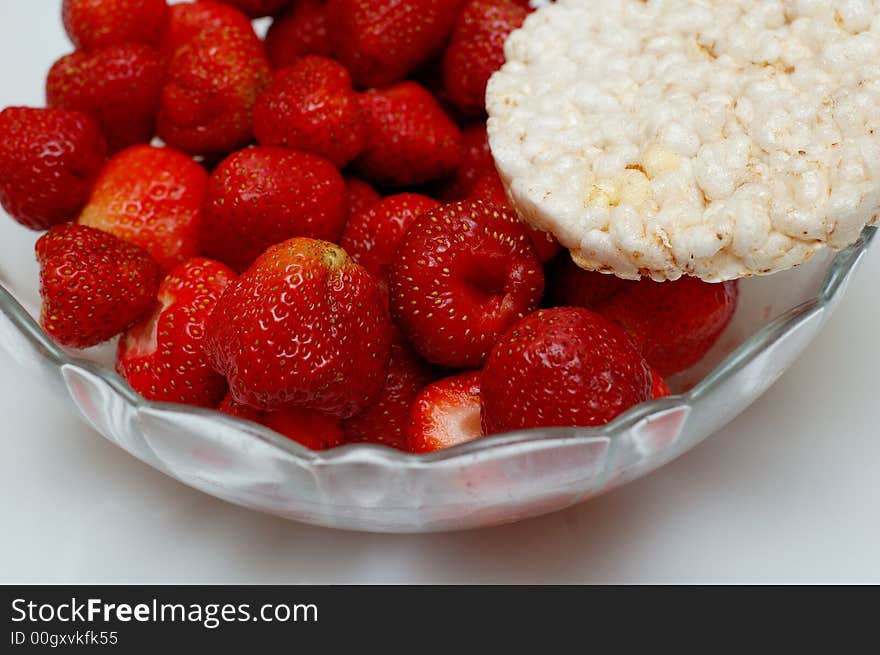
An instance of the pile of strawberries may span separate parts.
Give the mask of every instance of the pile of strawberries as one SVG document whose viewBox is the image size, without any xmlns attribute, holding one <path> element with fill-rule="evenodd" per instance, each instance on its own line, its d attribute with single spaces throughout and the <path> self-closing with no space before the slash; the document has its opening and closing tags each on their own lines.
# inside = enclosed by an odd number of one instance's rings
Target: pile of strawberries
<svg viewBox="0 0 880 655">
<path fill-rule="evenodd" d="M 147 399 L 210 407 L 263 424 L 315 450 L 355 442 L 375 442 L 422 454 L 498 432 L 544 426 L 600 426 L 637 403 L 669 393 L 663 378 L 692 366 L 711 347 L 732 317 L 738 296 L 735 284 L 629 282 L 578 269 L 551 236 L 528 229 L 510 207 L 488 148 L 483 107 L 486 80 L 503 62 L 503 42 L 532 9 L 517 0 L 211 0 L 169 6 L 165 0 L 64 0 L 63 20 L 76 51 L 58 60 L 47 75 L 47 108 L 10 107 L 0 112 L 0 201 L 9 214 L 28 229 L 47 231 L 36 243 L 42 299 L 41 325 L 59 344 L 89 348 L 119 335 L 116 370 Z M 272 15 L 275 19 L 264 42 L 254 33 L 252 18 Z"/>
</svg>

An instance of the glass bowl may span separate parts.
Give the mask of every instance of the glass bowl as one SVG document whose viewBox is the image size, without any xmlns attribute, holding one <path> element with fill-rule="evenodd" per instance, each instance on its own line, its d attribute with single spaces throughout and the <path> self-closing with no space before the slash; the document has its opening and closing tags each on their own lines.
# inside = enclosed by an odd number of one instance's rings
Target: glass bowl
<svg viewBox="0 0 880 655">
<path fill-rule="evenodd" d="M 234 503 L 298 521 L 346 529 L 381 532 L 426 532 L 471 528 L 515 521 L 568 507 L 644 475 L 684 453 L 734 418 L 776 381 L 818 333 L 845 292 L 849 280 L 877 231 L 867 227 L 859 241 L 845 251 L 821 253 L 801 268 L 767 277 L 742 280 L 740 306 L 733 322 L 709 355 L 697 366 L 669 381 L 678 394 L 636 406 L 604 427 L 588 429 L 543 429 L 498 435 L 426 456 L 411 455 L 376 445 L 358 444 L 315 453 L 261 426 L 212 411 L 143 400 L 112 369 L 113 344 L 81 352 L 66 351 L 52 342 L 33 319 L 38 310 L 37 269 L 32 250 L 36 236 L 0 215 L 3 252 L 0 275 L 0 344 L 29 374 L 40 375 L 58 389 L 58 398 L 69 398 L 96 431 L 147 464 L 199 490 Z"/>
</svg>

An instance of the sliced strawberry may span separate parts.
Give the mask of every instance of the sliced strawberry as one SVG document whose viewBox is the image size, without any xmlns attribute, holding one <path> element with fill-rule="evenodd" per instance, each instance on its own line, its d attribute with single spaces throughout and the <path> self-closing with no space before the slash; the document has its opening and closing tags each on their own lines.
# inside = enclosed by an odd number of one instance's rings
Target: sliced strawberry
<svg viewBox="0 0 880 655">
<path fill-rule="evenodd" d="M 46 83 L 47 102 L 48 106 L 81 111 L 92 116 L 100 126 L 111 150 L 116 151 L 137 143 L 148 143 L 156 132 L 156 119 L 164 77 L 164 66 L 160 53 L 151 47 L 139 44 L 126 44 L 101 49 L 90 53 L 78 51 L 59 59 L 51 68 Z"/>
<path fill-rule="evenodd" d="M 683 277 L 676 281 L 659 283 L 647 280 L 632 284 L 599 307 L 600 312 L 623 327 L 647 360 L 661 376 L 669 376 L 687 369 L 697 363 L 715 343 L 733 318 L 738 301 L 738 285 L 736 281 L 712 284 L 691 277 Z"/>
<path fill-rule="evenodd" d="M 61 109 L 41 109 L 22 107 L 9 107 L 0 112 L 0 204 L 17 221 L 30 229 L 43 230 L 72 219 L 87 201 L 92 185 L 106 158 L 106 144 L 95 121 L 85 113 Z"/>
<path fill-rule="evenodd" d="M 226 265 L 204 258 L 193 258 L 174 268 L 160 284 L 157 297 L 158 304 L 151 314 L 127 330 L 119 342 L 116 363 L 116 371 L 127 380 L 134 390 L 149 400 L 180 403 L 213 408 L 223 398 L 227 389 L 225 379 L 210 368 L 204 349 L 205 324 L 219 297 L 236 275 Z"/>
<path fill-rule="evenodd" d="M 433 363 L 455 368 L 478 367 L 483 363 L 496 339 L 512 324 L 537 307 L 544 287 L 543 271 L 526 232 L 515 216 L 503 208 L 480 202 L 464 202 L 444 205 L 422 214 L 410 226 L 399 245 L 391 270 L 389 286 L 392 312 L 399 327 L 421 355 Z"/>
<path fill-rule="evenodd" d="M 575 306 L 595 309 L 622 291 L 636 283 L 611 275 L 582 269 L 575 264 L 567 252 L 549 264 L 547 271 L 547 296 L 551 305 L 566 306 Z"/>
<path fill-rule="evenodd" d="M 139 145 L 120 152 L 109 161 L 97 180 L 89 201 L 79 216 L 78 223 L 109 232 L 148 251 L 165 272 L 199 253 L 198 231 L 208 179 L 206 172 L 188 156 L 173 149 Z"/>
<path fill-rule="evenodd" d="M 312 450 L 324 450 L 344 445 L 345 440 L 340 419 L 317 411 L 301 408 L 290 408 L 274 411 L 261 411 L 238 403 L 228 394 L 218 408 L 221 412 L 260 424 Z"/>
<path fill-rule="evenodd" d="M 238 10 L 226 4 L 209 0 L 200 0 L 200 2 L 175 4 L 171 6 L 168 27 L 163 36 L 160 48 L 165 58 L 169 61 L 180 48 L 188 44 L 201 33 L 213 29 L 228 27 L 239 30 L 247 34 L 252 34 L 256 38 L 250 19 Z"/>
<path fill-rule="evenodd" d="M 143 316 L 154 303 L 159 280 L 159 268 L 145 251 L 108 233 L 79 225 L 66 224 L 53 228 L 36 242 L 36 255 L 40 264 L 41 324 L 48 334 L 60 344 L 76 348 L 86 348 L 102 343 L 123 331 Z"/>
<path fill-rule="evenodd" d="M 69 37 L 77 49 L 91 51 L 107 47 L 132 43 L 139 43 L 157 46 L 168 23 L 169 9 L 166 0 L 63 0 L 62 11 L 64 26 Z"/>
<path fill-rule="evenodd" d="M 206 350 L 215 370 L 226 376 L 234 400 L 265 411 L 300 406 L 347 418 L 368 407 L 378 398 L 386 379 L 392 329 L 385 305 L 375 280 L 363 268 L 354 263 L 342 249 L 330 243 L 297 237 L 269 249 L 224 292 L 209 319 Z"/>
<path fill-rule="evenodd" d="M 339 168 L 344 167 L 362 151 L 366 139 L 358 101 L 346 69 L 333 60 L 309 54 L 290 66 L 277 72 L 273 82 L 259 97 L 254 108 L 254 134 L 261 145 L 280 146 L 308 151 L 326 158 Z"/>
<path fill-rule="evenodd" d="M 460 374 L 438 381 L 424 388 L 412 404 L 410 423 L 407 432 L 407 448 L 411 453 L 428 453 L 472 441 L 482 436 L 480 418 L 481 374 L 478 370 Z"/>
<path fill-rule="evenodd" d="M 487 361 L 482 375 L 482 426 L 486 434 L 548 426 L 592 426 L 605 424 L 630 407 L 651 398 L 653 382 L 651 369 L 627 336 L 617 325 L 584 308 L 556 308 L 535 312 L 510 329 L 497 343 Z"/>
<path fill-rule="evenodd" d="M 274 20 L 267 34 L 265 43 L 268 57 L 272 66 L 277 69 L 292 65 L 302 56 L 310 54 L 332 57 L 333 49 L 330 40 L 324 0 L 297 0 L 288 12 Z"/>
<path fill-rule="evenodd" d="M 382 197 L 376 189 L 368 183 L 354 176 L 349 175 L 344 178 L 348 191 L 348 198 L 349 216 L 351 217 L 367 209 L 382 199 Z"/>
<path fill-rule="evenodd" d="M 336 242 L 342 233 L 348 217 L 346 186 L 337 169 L 327 160 L 309 153 L 272 147 L 255 147 L 237 152 L 226 159 L 216 168 L 210 178 L 201 228 L 201 246 L 205 255 L 224 262 L 241 272 L 269 247 L 290 238 L 300 236 Z"/>
<path fill-rule="evenodd" d="M 360 95 L 359 102 L 365 126 L 366 142 L 362 154 L 355 160 L 355 167 L 366 178 L 378 184 L 395 187 L 414 185 L 443 178 L 453 172 L 460 161 L 462 145 L 460 131 L 427 90 L 416 83 L 407 81 L 386 89 L 367 92 Z"/>
</svg>

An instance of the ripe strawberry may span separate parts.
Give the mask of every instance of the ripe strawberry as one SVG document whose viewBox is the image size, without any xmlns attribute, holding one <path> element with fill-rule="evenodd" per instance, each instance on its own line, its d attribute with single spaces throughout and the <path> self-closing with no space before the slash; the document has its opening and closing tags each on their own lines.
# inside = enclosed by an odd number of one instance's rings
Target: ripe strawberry
<svg viewBox="0 0 880 655">
<path fill-rule="evenodd" d="M 584 308 L 556 308 L 536 312 L 525 318 L 499 339 L 488 359 L 482 375 L 482 423 L 485 434 L 548 426 L 592 426 L 606 423 L 631 406 L 651 398 L 653 382 L 651 369 L 624 332 L 617 325 Z"/>
<path fill-rule="evenodd" d="M 160 48 L 166 60 L 170 61 L 178 49 L 186 45 L 199 34 L 205 31 L 225 27 L 230 27 L 252 35 L 256 38 L 250 19 L 238 10 L 226 4 L 209 0 L 200 0 L 200 2 L 175 4 L 170 7 L 168 26 L 163 36 Z"/>
<path fill-rule="evenodd" d="M 401 240 L 391 269 L 389 286 L 392 312 L 398 325 L 420 354 L 430 361 L 444 366 L 461 368 L 478 367 L 484 362 L 497 338 L 513 323 L 537 307 L 544 287 L 543 271 L 524 229 L 513 214 L 503 208 L 478 202 L 464 202 L 443 205 L 416 218 Z"/>
<path fill-rule="evenodd" d="M 403 193 L 387 197 L 358 214 L 351 217 L 339 243 L 353 259 L 374 275 L 381 284 L 386 284 L 390 267 L 395 257 L 397 247 L 407 229 L 418 216 L 440 205 L 436 200 L 423 195 L 411 193 Z"/>
<path fill-rule="evenodd" d="M 476 182 L 470 194 L 469 199 L 474 200 L 481 200 L 512 209 L 508 198 L 498 173 L 494 169 L 488 172 Z M 561 248 L 559 243 L 552 234 L 533 228 L 523 222 L 529 234 L 539 258 L 542 263 L 548 262 L 558 254 Z"/>
<path fill-rule="evenodd" d="M 336 57 L 350 71 L 355 82 L 360 88 L 383 87 L 402 79 L 442 50 L 464 0 L 330 0 L 326 7 L 330 36 Z"/>
<path fill-rule="evenodd" d="M 191 154 L 213 154 L 230 152 L 247 144 L 252 138 L 252 110 L 257 97 L 271 79 L 271 72 L 262 43 L 249 32 L 230 26 L 202 31 L 176 52 L 169 66 L 167 83 L 162 93 L 158 121 L 158 135 L 170 145 Z"/>
<path fill-rule="evenodd" d="M 351 79 L 344 67 L 330 59 L 308 54 L 290 67 L 277 72 L 271 85 L 258 97 L 254 109 L 254 133 L 260 145 L 281 146 L 308 151 L 329 159 L 337 168 L 342 168 L 359 154 L 365 143 L 363 124 L 356 94 L 351 85 Z"/>
<path fill-rule="evenodd" d="M 338 241 L 348 218 L 346 187 L 340 174 L 330 162 L 310 153 L 273 147 L 253 147 L 233 154 L 222 162 L 210 177 L 201 228 L 201 246 L 205 255 L 222 261 L 242 272 L 270 246 L 293 237 L 307 237 L 334 242 Z"/>
<path fill-rule="evenodd" d="M 548 300 L 551 305 L 583 307 L 594 310 L 619 293 L 636 283 L 612 275 L 582 269 L 573 262 L 569 254 L 565 253 L 557 259 L 547 268 L 548 289 Z"/>
<path fill-rule="evenodd" d="M 205 327 L 208 317 L 226 286 L 236 278 L 235 273 L 223 264 L 204 258 L 193 258 L 174 268 L 158 287 L 158 304 L 152 313 L 127 330 L 120 340 L 117 352 L 116 371 L 127 380 L 133 389 L 149 400 L 180 403 L 198 406 L 213 407 L 225 396 L 227 390 L 225 379 L 211 369 L 204 351 Z"/>
<path fill-rule="evenodd" d="M 288 12 L 275 19 L 267 34 L 265 42 L 268 58 L 272 66 L 277 69 L 292 65 L 302 56 L 310 54 L 332 57 L 333 49 L 330 40 L 324 0 L 297 0 Z"/>
<path fill-rule="evenodd" d="M 111 46 L 133 43 L 140 43 L 154 46 L 158 44 L 167 25 L 169 9 L 166 0 L 63 0 L 62 13 L 65 30 L 76 48 L 82 50 L 91 51 Z"/>
<path fill-rule="evenodd" d="M 223 294 L 209 320 L 206 350 L 214 369 L 226 376 L 234 400 L 265 411 L 299 406 L 348 418 L 376 401 L 385 382 L 390 351 L 391 325 L 376 282 L 339 247 L 323 241 L 296 237 L 269 249 Z"/>
<path fill-rule="evenodd" d="M 382 199 L 382 197 L 374 187 L 368 183 L 354 176 L 347 176 L 344 178 L 348 191 L 348 197 L 349 217 L 352 217 L 362 211 L 367 209 Z"/>
<path fill-rule="evenodd" d="M 458 17 L 452 36 L 451 42 L 444 55 L 443 65 L 445 85 L 449 99 L 462 111 L 474 115 L 482 115 L 485 110 L 485 90 L 489 77 L 502 66 L 505 60 L 504 43 L 510 33 L 521 26 L 529 11 L 509 0 L 469 0 Z"/>
<path fill-rule="evenodd" d="M 482 436 L 480 417 L 481 374 L 479 370 L 459 374 L 436 382 L 424 388 L 413 402 L 407 434 L 407 449 L 414 453 L 428 453 L 475 440 Z"/>
<path fill-rule="evenodd" d="M 9 107 L 0 112 L 0 204 L 17 221 L 30 229 L 43 230 L 72 219 L 87 200 L 94 180 L 106 158 L 106 145 L 97 125 L 87 114 L 63 109 L 41 109 L 21 107 Z"/>
<path fill-rule="evenodd" d="M 111 150 L 116 151 L 137 143 L 149 142 L 155 134 L 156 118 L 164 76 L 164 67 L 159 52 L 148 46 L 137 44 L 128 44 L 106 48 L 89 53 L 77 51 L 58 60 L 49 71 L 46 86 L 47 102 L 49 106 L 82 111 L 92 116 L 100 126 Z"/>
<path fill-rule="evenodd" d="M 344 445 L 345 439 L 340 419 L 317 411 L 301 408 L 290 408 L 274 411 L 262 411 L 238 403 L 228 394 L 218 408 L 221 412 L 260 424 L 312 450 L 323 450 Z"/>
<path fill-rule="evenodd" d="M 360 413 L 344 422 L 344 428 L 347 442 L 359 442 L 378 443 L 402 450 L 406 450 L 406 434 L 412 404 L 418 394 L 435 377 L 432 368 L 416 355 L 398 335 L 392 343 L 387 377 L 381 393 L 375 403 Z"/>
<path fill-rule="evenodd" d="M 65 224 L 52 229 L 37 241 L 35 251 L 40 265 L 41 325 L 54 340 L 63 345 L 78 348 L 94 346 L 113 337 L 141 318 L 154 302 L 159 279 L 159 268 L 146 252 L 107 233 L 84 226 Z"/>
<path fill-rule="evenodd" d="M 655 399 L 665 397 L 671 395 L 671 391 L 663 377 L 658 374 L 656 370 L 652 370 L 652 398 Z"/>
<path fill-rule="evenodd" d="M 222 2 L 232 6 L 243 12 L 252 18 L 258 18 L 268 16 L 276 15 L 283 11 L 291 2 L 291 0 L 219 0 Z"/>
<path fill-rule="evenodd" d="M 738 285 L 736 281 L 712 284 L 691 277 L 683 277 L 676 281 L 659 283 L 647 279 L 630 285 L 598 308 L 601 314 L 621 325 L 633 340 L 648 362 L 663 376 L 669 376 L 682 371 L 696 364 L 718 339 L 733 317 L 738 299 Z"/>
<path fill-rule="evenodd" d="M 198 231 L 208 178 L 204 169 L 187 156 L 171 148 L 137 145 L 120 152 L 110 160 L 96 181 L 90 199 L 78 218 L 78 223 L 106 231 L 146 250 L 166 272 L 183 261 L 197 255 L 199 251 Z"/>
<path fill-rule="evenodd" d="M 497 175 L 494 160 L 488 142 L 485 122 L 478 122 L 462 129 L 462 157 L 456 169 L 450 179 L 444 182 L 439 195 L 442 200 L 447 201 L 463 200 L 468 198 L 472 192 L 475 184 L 488 174 Z"/>
<path fill-rule="evenodd" d="M 366 141 L 363 152 L 355 161 L 355 166 L 364 177 L 381 185 L 394 186 L 409 186 L 443 178 L 453 172 L 460 161 L 462 144 L 460 131 L 428 92 L 417 83 L 407 81 L 386 89 L 366 92 L 360 95 L 359 102 L 364 122 Z"/>
</svg>

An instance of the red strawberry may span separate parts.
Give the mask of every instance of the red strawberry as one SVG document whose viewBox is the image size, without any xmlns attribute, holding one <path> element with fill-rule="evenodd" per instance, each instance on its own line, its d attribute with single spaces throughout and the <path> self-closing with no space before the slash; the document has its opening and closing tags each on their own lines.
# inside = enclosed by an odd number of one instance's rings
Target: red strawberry
<svg viewBox="0 0 880 655">
<path fill-rule="evenodd" d="M 244 270 L 269 247 L 290 238 L 300 236 L 337 242 L 348 219 L 346 188 L 342 177 L 329 161 L 309 153 L 272 147 L 254 147 L 235 153 L 222 162 L 210 177 L 201 230 L 201 245 L 205 255 L 223 261 L 239 271 Z"/>
<path fill-rule="evenodd" d="M 410 417 L 410 410 L 413 402 L 418 394 L 434 377 L 432 369 L 407 346 L 398 336 L 392 344 L 388 372 L 384 387 L 378 399 L 374 404 L 355 416 L 346 420 L 344 426 L 347 441 L 354 442 L 380 443 L 402 450 L 406 450 L 406 432 Z"/>
<path fill-rule="evenodd" d="M 396 186 L 409 186 L 443 178 L 454 171 L 461 157 L 461 133 L 431 95 L 417 83 L 408 81 L 383 90 L 366 92 L 360 95 L 359 102 L 363 117 L 366 140 L 364 150 L 354 163 L 363 176 L 381 185 Z"/>
<path fill-rule="evenodd" d="M 457 20 L 450 44 L 445 53 L 443 62 L 445 86 L 449 98 L 461 111 L 478 116 L 485 111 L 485 90 L 489 77 L 502 66 L 505 60 L 504 43 L 510 33 L 521 26 L 529 11 L 509 0 L 470 0 L 465 6 Z"/>
<path fill-rule="evenodd" d="M 238 10 L 228 5 L 208 0 L 200 0 L 199 2 L 175 4 L 171 6 L 168 25 L 161 42 L 161 50 L 166 59 L 170 60 L 179 49 L 187 44 L 199 34 L 205 31 L 225 27 L 230 27 L 252 35 L 256 38 L 250 19 Z"/>
<path fill-rule="evenodd" d="M 191 154 L 213 154 L 230 152 L 247 144 L 252 138 L 252 110 L 257 97 L 270 81 L 271 73 L 262 43 L 249 32 L 230 26 L 202 31 L 177 51 L 170 63 L 167 83 L 162 93 L 158 122 L 158 135 L 168 144 Z"/>
<path fill-rule="evenodd" d="M 368 183 L 354 176 L 347 176 L 344 178 L 348 191 L 348 196 L 349 218 L 370 207 L 374 204 L 380 201 L 382 197 L 374 187 Z"/>
<path fill-rule="evenodd" d="M 481 200 L 512 209 L 508 198 L 498 173 L 494 169 L 487 173 L 476 182 L 470 194 L 469 199 L 474 200 Z M 550 233 L 535 229 L 524 223 L 532 241 L 539 258 L 542 263 L 548 262 L 558 254 L 561 248 L 559 243 Z"/>
<path fill-rule="evenodd" d="M 630 285 L 598 308 L 603 315 L 621 325 L 631 337 L 646 359 L 663 376 L 669 376 L 682 371 L 696 364 L 714 344 L 733 318 L 738 298 L 738 285 L 736 281 L 712 284 L 691 277 L 683 277 L 676 281 L 659 283 L 646 279 Z"/>
<path fill-rule="evenodd" d="M 53 66 L 48 75 L 46 86 L 48 106 L 82 111 L 91 115 L 99 124 L 111 150 L 116 151 L 133 144 L 149 142 L 155 134 L 156 118 L 164 76 L 164 68 L 160 54 L 151 47 L 138 44 L 127 44 L 98 50 L 91 53 L 76 52 L 61 58 Z"/>
<path fill-rule="evenodd" d="M 480 417 L 481 374 L 478 370 L 460 374 L 438 381 L 424 388 L 413 402 L 407 434 L 407 449 L 414 453 L 428 453 L 475 440 L 482 436 Z"/>
<path fill-rule="evenodd" d="M 488 142 L 485 122 L 481 122 L 465 127 L 462 131 L 462 157 L 457 168 L 450 179 L 444 183 L 439 197 L 446 201 L 464 200 L 470 196 L 476 183 L 489 174 L 497 176 L 494 160 Z M 508 202 L 505 195 L 504 203 Z"/>
<path fill-rule="evenodd" d="M 358 214 L 351 217 L 341 238 L 340 245 L 362 266 L 384 284 L 386 280 L 399 243 L 410 224 L 419 216 L 427 211 L 439 206 L 437 201 L 427 196 L 411 193 L 404 193 L 387 197 Z"/>
<path fill-rule="evenodd" d="M 478 202 L 464 202 L 444 205 L 422 214 L 410 226 L 400 243 L 391 270 L 389 285 L 392 311 L 398 325 L 420 354 L 430 361 L 448 367 L 478 367 L 484 362 L 496 339 L 513 323 L 537 307 L 544 287 L 543 271 L 524 229 L 513 214 L 503 208 Z"/>
<path fill-rule="evenodd" d="M 317 411 L 301 408 L 290 408 L 274 411 L 261 411 L 238 403 L 228 394 L 219 407 L 221 412 L 260 424 L 312 450 L 323 450 L 344 445 L 345 439 L 340 419 Z"/>
<path fill-rule="evenodd" d="M 665 397 L 671 395 L 671 391 L 666 382 L 655 370 L 652 370 L 652 398 L 655 399 Z"/>
<path fill-rule="evenodd" d="M 154 302 L 159 278 L 159 268 L 146 252 L 107 233 L 84 226 L 68 224 L 53 228 L 36 242 L 36 256 L 40 263 L 41 325 L 54 340 L 63 345 L 78 348 L 94 346 L 113 337 L 141 318 Z"/>
<path fill-rule="evenodd" d="M 378 397 L 385 382 L 390 351 L 391 325 L 376 282 L 363 268 L 355 264 L 341 248 L 327 242 L 297 237 L 269 249 L 223 294 L 209 320 L 206 350 L 214 368 L 227 377 L 234 400 L 256 408 L 269 410 L 300 406 L 347 418 L 371 405 Z"/>
<path fill-rule="evenodd" d="M 351 79 L 344 67 L 332 60 L 309 54 L 290 67 L 277 72 L 274 81 L 258 98 L 254 108 L 254 134 L 261 145 L 283 146 L 308 151 L 328 159 L 341 169 L 359 154 L 366 141 L 357 97 L 351 85 Z"/>
<path fill-rule="evenodd" d="M 258 18 L 268 16 L 276 15 L 283 11 L 290 4 L 292 0 L 219 0 L 238 9 L 252 18 Z"/>
<path fill-rule="evenodd" d="M 265 42 L 268 58 L 274 68 L 283 68 L 294 64 L 301 56 L 311 54 L 330 57 L 334 54 L 330 40 L 324 0 L 301 0 L 295 2 L 288 12 L 274 20 L 267 34 Z"/>
<path fill-rule="evenodd" d="M 166 0 L 63 0 L 62 13 L 65 30 L 77 49 L 90 51 L 112 46 L 133 43 L 141 43 L 154 46 L 158 44 L 167 25 L 169 10 Z"/>
<path fill-rule="evenodd" d="M 569 254 L 565 253 L 552 263 L 547 270 L 548 285 L 547 283 L 548 299 L 552 305 L 585 307 L 594 310 L 620 292 L 637 283 L 608 274 L 592 271 L 587 271 L 577 266 L 572 260 Z"/>
<path fill-rule="evenodd" d="M 95 183 L 91 198 L 77 220 L 80 224 L 104 230 L 148 251 L 165 272 L 199 253 L 198 231 L 208 178 L 204 169 L 187 156 L 173 149 L 139 145 L 120 152 L 109 161 Z"/>
<path fill-rule="evenodd" d="M 349 69 L 356 84 L 362 88 L 383 87 L 402 79 L 442 50 L 464 0 L 331 0 L 326 4 L 330 36 L 337 59 Z"/>
<path fill-rule="evenodd" d="M 606 423 L 631 406 L 651 398 L 653 382 L 651 369 L 627 336 L 617 325 L 584 308 L 556 308 L 535 312 L 513 327 L 498 341 L 488 359 L 482 375 L 482 426 L 486 434 L 548 426 L 592 426 Z"/>
<path fill-rule="evenodd" d="M 127 330 L 119 342 L 115 369 L 136 391 L 149 400 L 181 403 L 198 406 L 214 407 L 226 393 L 226 381 L 210 367 L 204 350 L 205 324 L 218 299 L 228 284 L 236 278 L 235 273 L 223 264 L 204 258 L 193 258 L 173 269 L 159 286 L 158 305 L 151 314 Z"/>
<path fill-rule="evenodd" d="M 43 230 L 72 219 L 87 200 L 94 180 L 106 158 L 106 145 L 97 125 L 87 114 L 61 109 L 41 109 L 21 107 L 9 107 L 0 112 L 0 203 L 7 212 L 22 225 L 35 230 Z"/>
</svg>

